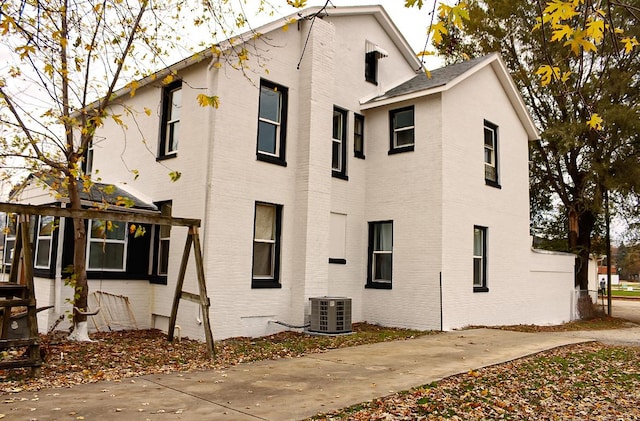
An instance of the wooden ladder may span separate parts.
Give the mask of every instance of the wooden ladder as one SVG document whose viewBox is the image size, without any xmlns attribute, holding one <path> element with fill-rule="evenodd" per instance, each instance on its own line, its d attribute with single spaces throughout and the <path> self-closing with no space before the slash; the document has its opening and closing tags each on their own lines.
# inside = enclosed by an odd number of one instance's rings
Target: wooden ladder
<svg viewBox="0 0 640 421">
<path fill-rule="evenodd" d="M 40 351 L 40 341 L 38 333 L 37 316 L 33 274 L 33 257 L 29 233 L 29 215 L 17 215 L 16 236 L 10 273 L 9 282 L 0 282 L 0 311 L 2 311 L 2 321 L 0 335 L 0 349 L 5 349 L 19 347 L 27 347 L 26 358 L 4 361 L 0 361 L 0 369 L 9 368 L 18 368 L 31 367 L 31 375 L 39 376 L 42 363 L 42 357 Z M 15 307 L 26 307 L 26 317 L 28 332 L 28 337 L 11 338 L 11 310 Z"/>
<path fill-rule="evenodd" d="M 202 253 L 197 226 L 190 226 L 186 241 L 180 268 L 174 297 L 168 331 L 168 340 L 173 342 L 177 318 L 177 314 L 180 300 L 183 299 L 199 304 L 201 308 L 208 354 L 212 359 L 215 355 L 214 345 L 209 316 L 210 300 L 207 295 Z M 197 277 L 199 289 L 199 294 L 188 292 L 182 290 L 192 244 L 194 249 Z"/>
</svg>

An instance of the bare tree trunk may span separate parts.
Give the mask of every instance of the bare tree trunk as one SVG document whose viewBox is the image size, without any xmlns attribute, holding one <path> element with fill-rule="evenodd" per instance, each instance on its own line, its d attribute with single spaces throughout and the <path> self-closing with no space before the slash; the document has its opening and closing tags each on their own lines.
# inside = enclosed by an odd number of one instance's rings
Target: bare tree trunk
<svg viewBox="0 0 640 421">
<path fill-rule="evenodd" d="M 82 219 L 74 218 L 74 253 L 73 264 L 74 270 L 72 275 L 74 280 L 73 284 L 74 290 L 74 298 L 73 302 L 74 306 L 73 319 L 74 329 L 69 339 L 80 341 L 90 341 L 87 332 L 87 316 L 81 312 L 87 312 L 88 300 L 88 287 L 86 267 L 86 246 L 87 248 L 85 221 Z M 73 177 L 69 177 L 69 184 L 68 188 L 71 209 L 81 209 L 81 202 L 77 182 Z M 75 310 L 77 308 L 80 312 Z"/>
</svg>

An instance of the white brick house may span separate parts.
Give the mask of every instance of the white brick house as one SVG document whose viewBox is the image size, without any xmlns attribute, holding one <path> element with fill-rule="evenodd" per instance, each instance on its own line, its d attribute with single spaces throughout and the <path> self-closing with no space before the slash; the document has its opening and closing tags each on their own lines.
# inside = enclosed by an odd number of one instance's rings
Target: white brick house
<svg viewBox="0 0 640 421">
<path fill-rule="evenodd" d="M 122 114 L 129 131 L 107 122 L 95 137 L 92 165 L 104 182 L 115 184 L 176 216 L 202 219 L 203 250 L 215 339 L 237 336 L 260 336 L 282 329 L 274 320 L 302 326 L 309 318 L 309 297 L 336 296 L 352 298 L 352 320 L 419 329 L 451 329 L 471 325 L 495 325 L 525 323 L 558 323 L 570 319 L 573 284 L 573 256 L 533 252 L 529 244 L 528 143 L 539 135 L 499 55 L 491 55 L 434 71 L 428 79 L 410 48 L 381 6 L 330 8 L 311 24 L 318 7 L 305 10 L 285 32 L 282 20 L 258 29 L 269 41 L 259 58 L 266 69 L 256 66 L 244 74 L 214 65 L 215 58 L 208 54 L 173 65 L 176 82 L 163 86 L 160 77 L 143 81 L 133 98 L 125 90 L 118 100 L 139 113 L 126 116 L 114 105 L 113 113 Z M 128 277 L 127 267 L 95 273 L 89 287 L 129 295 L 140 327 L 166 328 L 185 234 L 174 229 L 170 234 L 149 229 L 147 276 Z M 65 310 L 60 301 L 65 294 L 57 275 L 38 279 L 39 306 L 57 303 L 56 312 Z M 203 337 L 198 306 L 182 301 L 178 321 L 184 336 Z M 199 107 L 196 98 L 200 92 L 221 97 L 220 109 Z M 180 180 L 172 184 L 167 177 L 168 169 L 182 172 Z M 157 257 L 170 245 L 166 265 Z M 42 203 L 48 200 L 31 200 L 26 192 L 22 201 Z M 195 291 L 194 275 L 185 287 Z"/>
</svg>

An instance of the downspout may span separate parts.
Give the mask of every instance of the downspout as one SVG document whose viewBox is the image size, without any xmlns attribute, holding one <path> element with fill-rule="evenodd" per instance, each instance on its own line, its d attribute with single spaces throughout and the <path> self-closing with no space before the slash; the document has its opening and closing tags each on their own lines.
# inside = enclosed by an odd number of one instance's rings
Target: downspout
<svg viewBox="0 0 640 421">
<path fill-rule="evenodd" d="M 205 177 L 205 185 L 203 213 L 202 220 L 203 222 L 201 230 L 201 240 L 202 246 L 201 250 L 203 257 L 203 262 L 206 261 L 205 257 L 208 247 L 209 241 L 207 233 L 208 229 L 208 225 L 206 222 L 208 218 L 208 214 L 210 207 L 212 185 L 211 184 L 213 149 L 212 123 L 213 113 L 209 108 L 209 113 L 206 122 L 206 131 L 207 135 L 205 140 L 207 144 Z M 214 60 L 213 58 L 207 67 L 206 79 L 207 93 L 211 95 L 213 88 L 212 83 L 214 67 Z M 197 305 L 195 320 L 198 325 L 202 324 L 202 316 L 201 307 Z"/>
<path fill-rule="evenodd" d="M 439 285 L 440 305 L 440 331 L 443 331 L 443 303 L 442 284 L 442 272 L 439 272 Z"/>
</svg>

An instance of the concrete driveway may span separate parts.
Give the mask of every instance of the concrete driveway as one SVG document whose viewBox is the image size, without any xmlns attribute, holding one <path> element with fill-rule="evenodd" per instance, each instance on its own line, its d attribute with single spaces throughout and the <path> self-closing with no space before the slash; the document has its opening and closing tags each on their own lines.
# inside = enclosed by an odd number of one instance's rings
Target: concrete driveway
<svg viewBox="0 0 640 421">
<path fill-rule="evenodd" d="M 486 329 L 455 331 L 421 337 L 409 340 L 383 343 L 340 349 L 298 358 L 242 364 L 228 369 L 146 376 L 118 381 L 80 385 L 65 389 L 53 389 L 7 395 L 0 404 L 0 414 L 11 420 L 142 420 L 267 420 L 278 421 L 303 419 L 320 412 L 327 412 L 428 383 L 473 369 L 501 363 L 567 344 L 597 340 L 607 343 L 640 345 L 640 327 L 604 331 L 545 333 L 525 333 Z M 614 300 L 613 316 L 640 321 L 640 301 Z"/>
<path fill-rule="evenodd" d="M 640 299 L 612 299 L 612 317 L 623 318 L 640 325 Z M 605 309 L 606 307 L 606 299 L 605 301 Z"/>
</svg>

